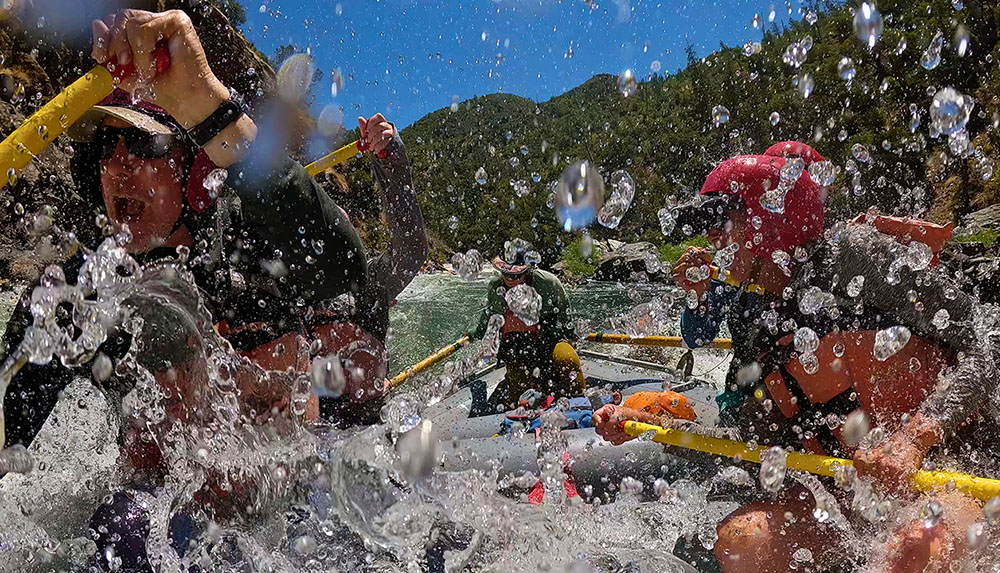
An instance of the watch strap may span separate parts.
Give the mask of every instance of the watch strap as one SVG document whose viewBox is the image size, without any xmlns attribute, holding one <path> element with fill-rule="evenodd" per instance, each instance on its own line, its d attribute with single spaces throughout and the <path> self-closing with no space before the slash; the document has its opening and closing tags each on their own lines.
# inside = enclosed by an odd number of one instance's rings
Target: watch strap
<svg viewBox="0 0 1000 573">
<path fill-rule="evenodd" d="M 187 135 L 197 148 L 202 148 L 243 115 L 247 113 L 246 106 L 241 96 L 234 90 L 230 89 L 230 98 L 222 103 L 210 116 L 200 123 L 187 131 Z"/>
</svg>

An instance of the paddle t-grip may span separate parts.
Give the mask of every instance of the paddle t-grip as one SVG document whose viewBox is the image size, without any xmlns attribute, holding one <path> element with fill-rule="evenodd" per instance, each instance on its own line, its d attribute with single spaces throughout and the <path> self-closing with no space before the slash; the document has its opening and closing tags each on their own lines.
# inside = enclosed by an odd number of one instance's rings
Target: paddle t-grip
<svg viewBox="0 0 1000 573">
<path fill-rule="evenodd" d="M 157 76 L 163 75 L 169 70 L 170 64 L 170 57 L 168 48 L 165 41 L 159 41 L 153 51 L 153 58 Z M 136 69 L 134 59 L 127 64 L 121 65 L 117 63 L 117 56 L 113 56 L 110 62 L 113 66 L 111 73 L 116 85 L 122 81 L 134 75 Z"/>
</svg>

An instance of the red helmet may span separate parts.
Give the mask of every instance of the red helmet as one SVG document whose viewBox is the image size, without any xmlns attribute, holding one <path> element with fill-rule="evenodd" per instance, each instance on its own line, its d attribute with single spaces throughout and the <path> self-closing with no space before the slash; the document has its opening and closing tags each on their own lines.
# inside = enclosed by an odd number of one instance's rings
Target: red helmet
<svg viewBox="0 0 1000 573">
<path fill-rule="evenodd" d="M 701 195 L 730 194 L 740 197 L 745 204 L 747 216 L 745 227 L 751 245 L 750 250 L 756 255 L 771 258 L 774 251 L 779 250 L 791 253 L 796 247 L 817 239 L 822 235 L 824 218 L 823 201 L 818 188 L 805 169 L 785 195 L 783 212 L 775 212 L 764 208 L 760 201 L 766 191 L 777 189 L 781 179 L 781 168 L 785 165 L 787 158 L 796 157 L 801 158 L 807 167 L 815 161 L 824 161 L 823 157 L 808 145 L 798 142 L 782 142 L 772 146 L 762 155 L 737 156 L 722 162 L 708 176 L 701 190 Z"/>
</svg>

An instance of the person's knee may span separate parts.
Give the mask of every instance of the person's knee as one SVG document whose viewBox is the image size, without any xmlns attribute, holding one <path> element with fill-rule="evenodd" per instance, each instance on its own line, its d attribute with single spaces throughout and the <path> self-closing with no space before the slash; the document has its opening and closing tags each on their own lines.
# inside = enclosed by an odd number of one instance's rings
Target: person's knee
<svg viewBox="0 0 1000 573">
<path fill-rule="evenodd" d="M 738 510 L 726 517 L 717 527 L 718 538 L 713 549 L 717 559 L 724 571 L 735 571 L 758 565 L 756 551 L 760 548 L 770 545 L 772 536 L 765 510 Z"/>
<path fill-rule="evenodd" d="M 572 345 L 566 342 L 560 342 L 556 344 L 552 354 L 552 361 L 556 371 L 561 378 L 564 378 L 564 385 L 568 387 L 572 387 L 576 390 L 585 388 L 585 380 L 582 374 L 582 365 L 580 359 Z"/>
<path fill-rule="evenodd" d="M 566 342 L 560 342 L 555 345 L 552 356 L 553 363 L 561 367 L 568 368 L 578 368 L 582 365 L 580 359 L 572 345 Z"/>
</svg>

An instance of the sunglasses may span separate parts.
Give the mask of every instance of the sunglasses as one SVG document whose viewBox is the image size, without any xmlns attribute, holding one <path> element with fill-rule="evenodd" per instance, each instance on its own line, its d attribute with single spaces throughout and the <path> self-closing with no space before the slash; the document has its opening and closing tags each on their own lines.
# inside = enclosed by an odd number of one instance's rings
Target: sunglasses
<svg viewBox="0 0 1000 573">
<path fill-rule="evenodd" d="M 92 146 L 96 151 L 100 160 L 110 159 L 114 154 L 120 140 L 124 141 L 126 148 L 131 155 L 143 159 L 152 159 L 164 157 L 172 150 L 182 142 L 179 136 L 172 134 L 152 134 L 136 127 L 121 128 L 103 125 L 96 130 L 93 140 L 87 145 Z"/>
</svg>

